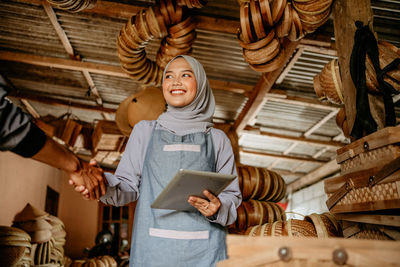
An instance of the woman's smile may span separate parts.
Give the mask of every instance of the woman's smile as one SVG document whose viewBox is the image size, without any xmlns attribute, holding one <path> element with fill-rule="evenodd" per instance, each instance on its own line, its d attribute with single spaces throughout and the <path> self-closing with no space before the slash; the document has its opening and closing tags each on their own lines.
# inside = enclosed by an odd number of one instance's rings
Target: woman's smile
<svg viewBox="0 0 400 267">
<path fill-rule="evenodd" d="M 189 63 L 183 58 L 177 58 L 169 64 L 168 68 L 165 74 L 165 78 L 162 85 L 164 97 L 167 103 L 172 106 L 177 107 L 183 107 L 188 105 L 195 99 L 197 91 L 197 81 L 195 77 L 192 69 Z"/>
</svg>

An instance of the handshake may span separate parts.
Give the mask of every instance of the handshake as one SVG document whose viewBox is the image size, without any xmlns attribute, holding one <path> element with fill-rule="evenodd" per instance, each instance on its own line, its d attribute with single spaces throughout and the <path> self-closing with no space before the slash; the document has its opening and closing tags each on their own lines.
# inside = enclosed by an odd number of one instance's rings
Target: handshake
<svg viewBox="0 0 400 267">
<path fill-rule="evenodd" d="M 80 193 L 85 199 L 89 200 L 99 200 L 106 192 L 106 185 L 107 181 L 104 175 L 103 169 L 98 166 L 96 161 L 93 158 L 89 163 L 79 159 L 79 164 L 76 170 L 68 173 L 69 177 L 69 184 L 74 186 L 74 190 Z"/>
</svg>

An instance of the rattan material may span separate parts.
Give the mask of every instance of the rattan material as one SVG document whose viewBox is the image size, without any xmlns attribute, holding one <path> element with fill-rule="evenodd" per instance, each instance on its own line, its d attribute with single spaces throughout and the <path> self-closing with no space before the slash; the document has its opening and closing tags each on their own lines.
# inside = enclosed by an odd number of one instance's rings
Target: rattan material
<svg viewBox="0 0 400 267">
<path fill-rule="evenodd" d="M 36 208 L 30 204 L 28 203 L 21 212 L 17 213 L 14 218 L 14 222 L 19 222 L 32 220 L 44 218 L 44 217 L 48 216 L 48 213 L 45 212 Z"/>
<path fill-rule="evenodd" d="M 378 184 L 372 187 L 365 187 L 353 189 L 350 191 L 340 200 L 338 202 L 333 209 L 338 209 L 343 206 L 354 204 L 372 203 L 370 202 L 387 201 L 393 200 L 396 201 L 400 201 L 400 181 L 395 181 L 390 183 Z M 328 194 L 328 199 L 329 197 L 333 194 Z"/>
<path fill-rule="evenodd" d="M 314 89 L 316 94 L 320 100 L 326 100 L 332 103 L 337 104 L 343 104 L 344 100 L 342 94 L 342 83 L 340 77 L 338 62 L 335 58 L 325 65 L 323 69 L 320 74 L 316 75 L 314 78 Z"/>
<path fill-rule="evenodd" d="M 376 167 L 381 166 L 385 162 L 389 162 L 394 159 L 400 157 L 400 146 L 391 144 L 386 146 L 363 152 L 357 155 L 352 158 L 345 161 L 340 164 L 341 170 L 341 174 L 343 175 L 348 173 L 352 173 L 358 171 Z"/>
<path fill-rule="evenodd" d="M 260 168 L 249 166 L 239 166 L 238 169 L 239 183 L 242 194 L 243 200 L 254 199 L 265 201 L 270 201 L 277 202 L 281 200 L 285 196 L 286 190 L 286 185 L 282 177 L 277 173 L 264 168 Z"/>
<path fill-rule="evenodd" d="M 314 227 L 310 222 L 302 220 L 291 219 L 287 221 L 278 221 L 261 225 L 254 226 L 247 229 L 246 235 L 253 236 L 280 236 L 303 237 L 318 237 Z"/>
</svg>

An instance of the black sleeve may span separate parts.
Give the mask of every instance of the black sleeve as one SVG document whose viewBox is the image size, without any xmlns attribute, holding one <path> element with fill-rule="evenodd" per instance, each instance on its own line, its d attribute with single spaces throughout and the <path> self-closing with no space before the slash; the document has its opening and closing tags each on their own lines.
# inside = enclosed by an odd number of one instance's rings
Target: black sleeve
<svg viewBox="0 0 400 267">
<path fill-rule="evenodd" d="M 31 123 L 31 126 L 28 133 L 27 134 L 23 140 L 14 148 L 11 151 L 18 154 L 19 155 L 25 157 L 31 157 L 33 156 L 41 150 L 44 145 L 46 141 L 46 136 L 44 132 L 33 123 Z"/>
<path fill-rule="evenodd" d="M 7 92 L 2 84 L 0 84 L 0 150 L 5 151 L 9 150 L 18 154 L 24 157 L 31 157 L 37 153 L 44 146 L 46 139 L 45 133 L 36 126 L 32 121 L 29 115 L 25 113 L 18 107 L 6 98 Z"/>
</svg>

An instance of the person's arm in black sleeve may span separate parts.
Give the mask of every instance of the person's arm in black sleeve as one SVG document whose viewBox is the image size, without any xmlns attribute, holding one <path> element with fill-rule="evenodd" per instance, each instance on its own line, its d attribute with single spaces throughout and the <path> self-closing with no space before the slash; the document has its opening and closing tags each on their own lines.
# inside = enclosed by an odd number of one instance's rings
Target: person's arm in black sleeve
<svg viewBox="0 0 400 267">
<path fill-rule="evenodd" d="M 91 199 L 99 199 L 101 195 L 105 195 L 105 182 L 103 178 L 103 171 L 81 160 L 73 153 L 65 147 L 59 144 L 49 137 L 33 123 L 30 117 L 15 105 L 6 99 L 7 92 L 1 84 L 0 87 L 0 151 L 11 151 L 23 157 L 30 157 L 36 160 L 63 170 L 67 172 L 71 180 L 78 185 L 84 185 L 88 190 Z"/>
<path fill-rule="evenodd" d="M 0 85 L 0 150 L 5 151 L 9 150 L 24 157 L 31 157 L 40 151 L 46 142 L 46 134 L 36 126 L 31 120 L 31 118 L 18 107 L 6 99 L 7 91 Z"/>
</svg>

